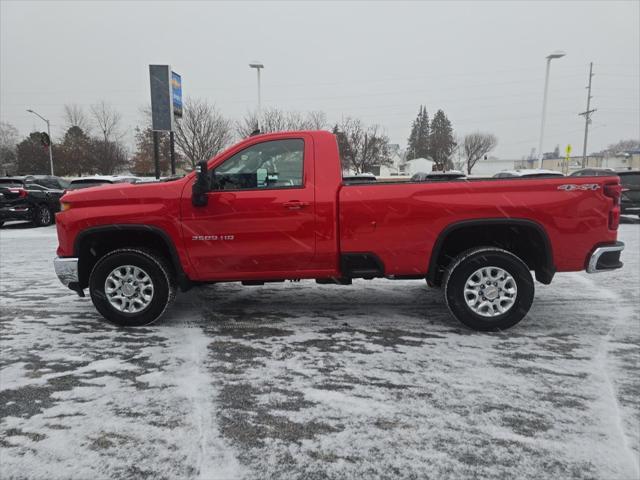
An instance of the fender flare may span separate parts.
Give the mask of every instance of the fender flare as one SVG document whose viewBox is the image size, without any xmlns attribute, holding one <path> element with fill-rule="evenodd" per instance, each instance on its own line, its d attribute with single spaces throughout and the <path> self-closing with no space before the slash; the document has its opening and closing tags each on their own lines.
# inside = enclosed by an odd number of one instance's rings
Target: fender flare
<svg viewBox="0 0 640 480">
<path fill-rule="evenodd" d="M 74 241 L 74 246 L 73 251 L 75 257 L 80 258 L 81 246 L 86 237 L 95 234 L 126 231 L 150 233 L 159 237 L 167 248 L 170 255 L 169 259 L 176 273 L 178 283 L 183 290 L 189 288 L 190 281 L 183 268 L 175 246 L 171 238 L 163 229 L 153 226 L 141 224 L 112 224 L 99 226 L 90 227 L 79 232 Z"/>
<path fill-rule="evenodd" d="M 427 281 L 432 285 L 436 284 L 438 273 L 438 259 L 446 240 L 449 235 L 457 230 L 470 227 L 485 226 L 518 226 L 532 228 L 539 234 L 544 244 L 544 259 L 540 268 L 535 271 L 537 280 L 544 284 L 550 284 L 556 272 L 556 268 L 553 262 L 553 249 L 547 233 L 543 226 L 536 222 L 528 219 L 504 218 L 488 218 L 482 219 L 464 220 L 450 224 L 441 230 L 432 249 L 427 270 Z"/>
</svg>

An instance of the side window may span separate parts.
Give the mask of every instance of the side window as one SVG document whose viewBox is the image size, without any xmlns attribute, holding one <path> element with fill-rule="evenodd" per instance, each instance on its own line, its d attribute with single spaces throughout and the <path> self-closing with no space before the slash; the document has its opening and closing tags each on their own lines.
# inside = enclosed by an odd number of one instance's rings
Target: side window
<svg viewBox="0 0 640 480">
<path fill-rule="evenodd" d="M 299 188 L 303 186 L 304 145 L 303 139 L 288 139 L 263 142 L 244 149 L 228 159 L 211 172 L 211 190 L 271 189 L 288 188 Z"/>
</svg>

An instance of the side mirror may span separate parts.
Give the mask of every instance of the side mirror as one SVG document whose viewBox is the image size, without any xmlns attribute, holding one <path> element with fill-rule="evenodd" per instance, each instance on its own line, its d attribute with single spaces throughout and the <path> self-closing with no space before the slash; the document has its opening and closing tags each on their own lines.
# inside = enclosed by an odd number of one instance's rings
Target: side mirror
<svg viewBox="0 0 640 480">
<path fill-rule="evenodd" d="M 200 161 L 196 167 L 196 180 L 193 185 L 192 190 L 192 205 L 197 207 L 206 206 L 208 203 L 208 198 L 207 193 L 210 189 L 208 171 L 207 169 L 208 165 L 206 161 Z"/>
</svg>

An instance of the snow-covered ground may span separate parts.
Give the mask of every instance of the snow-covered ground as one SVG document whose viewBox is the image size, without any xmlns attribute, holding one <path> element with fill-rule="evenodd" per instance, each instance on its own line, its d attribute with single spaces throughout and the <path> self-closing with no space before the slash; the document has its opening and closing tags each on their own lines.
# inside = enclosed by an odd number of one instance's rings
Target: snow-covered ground
<svg viewBox="0 0 640 480">
<path fill-rule="evenodd" d="M 3 228 L 0 232 L 0 414 L 0 478 L 56 479 L 221 478 L 403 478 L 634 479 L 639 477 L 640 429 L 640 224 L 624 224 L 619 237 L 627 243 L 622 270 L 601 275 L 559 274 L 550 286 L 537 285 L 537 296 L 530 314 L 521 324 L 504 333 L 481 334 L 468 331 L 450 317 L 437 291 L 418 281 L 357 281 L 353 287 L 318 286 L 308 281 L 246 288 L 233 284 L 204 287 L 179 296 L 175 305 L 159 323 L 147 328 L 122 330 L 103 322 L 87 297 L 83 299 L 59 285 L 51 265 L 56 246 L 55 229 Z"/>
</svg>

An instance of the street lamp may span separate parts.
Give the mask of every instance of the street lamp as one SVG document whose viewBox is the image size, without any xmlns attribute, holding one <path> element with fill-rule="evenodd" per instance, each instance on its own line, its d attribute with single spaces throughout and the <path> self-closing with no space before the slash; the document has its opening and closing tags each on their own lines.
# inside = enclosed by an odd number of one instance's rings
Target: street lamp
<svg viewBox="0 0 640 480">
<path fill-rule="evenodd" d="M 261 97 L 260 74 L 260 70 L 265 67 L 260 61 L 255 61 L 249 64 L 250 68 L 255 68 L 257 71 L 257 78 L 258 98 L 257 121 L 257 128 L 259 132 L 261 126 L 260 124 L 261 120 L 261 113 Z"/>
<path fill-rule="evenodd" d="M 543 142 L 545 123 L 548 88 L 550 65 L 552 59 L 560 58 L 566 55 L 566 53 L 562 51 L 555 51 L 546 57 L 547 60 L 544 93 L 541 124 L 538 151 L 538 158 L 539 168 L 542 168 L 543 164 Z"/>
<path fill-rule="evenodd" d="M 50 166 L 51 176 L 55 175 L 54 174 L 53 161 L 52 149 L 52 145 L 50 129 L 50 121 L 31 109 L 27 109 L 27 112 L 31 113 L 37 116 L 45 122 L 46 122 L 47 126 L 47 133 L 49 137 L 49 147 L 48 145 L 49 152 Z"/>
</svg>

